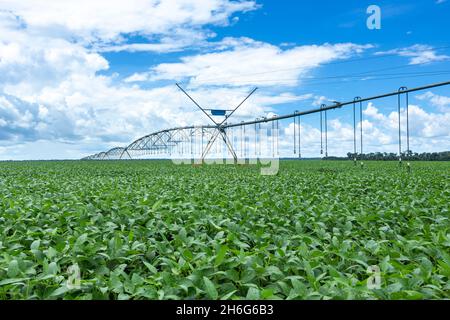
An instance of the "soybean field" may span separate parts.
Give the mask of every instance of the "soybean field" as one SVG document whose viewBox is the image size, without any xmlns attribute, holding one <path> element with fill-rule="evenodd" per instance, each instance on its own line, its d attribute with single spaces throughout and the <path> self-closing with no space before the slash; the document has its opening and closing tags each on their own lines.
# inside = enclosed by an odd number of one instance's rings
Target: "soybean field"
<svg viewBox="0 0 450 320">
<path fill-rule="evenodd" d="M 412 162 L 411 173 L 394 162 L 366 162 L 363 168 L 348 161 L 281 161 L 279 173 L 274 176 L 262 176 L 258 166 L 211 165 L 176 165 L 169 161 L 44 161 L 0 163 L 0 299 L 435 299 L 450 298 L 450 164 L 446 162 Z"/>
</svg>

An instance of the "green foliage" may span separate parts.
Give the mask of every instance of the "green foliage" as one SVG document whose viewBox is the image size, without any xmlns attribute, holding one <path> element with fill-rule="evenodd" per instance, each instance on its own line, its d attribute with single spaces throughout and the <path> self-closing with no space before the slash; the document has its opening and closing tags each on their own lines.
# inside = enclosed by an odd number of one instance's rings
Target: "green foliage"
<svg viewBox="0 0 450 320">
<path fill-rule="evenodd" d="M 415 162 L 410 173 L 390 162 L 366 162 L 363 170 L 348 162 L 320 161 L 282 161 L 278 176 L 260 176 L 258 166 L 179 166 L 163 161 L 116 161 L 94 162 L 69 161 L 65 162 L 0 162 L 0 299 L 434 299 L 449 298 L 450 254 L 449 210 L 450 206 L 450 167 L 448 163 Z M 381 289 L 367 289 L 368 266 L 378 265 L 381 271 Z M 73 265 L 80 269 L 81 286 L 68 286 Z"/>
<path fill-rule="evenodd" d="M 399 157 L 397 153 L 375 152 L 377 153 L 357 154 L 351 153 L 347 153 L 347 158 L 339 157 L 335 157 L 331 156 L 326 158 L 326 160 L 343 160 L 347 159 L 350 160 L 357 159 L 361 160 L 392 161 L 398 161 Z M 407 152 L 402 152 L 400 157 L 404 160 L 411 161 L 450 161 L 450 151 L 439 152 L 427 153 L 429 152 L 420 153 L 409 151 Z"/>
</svg>

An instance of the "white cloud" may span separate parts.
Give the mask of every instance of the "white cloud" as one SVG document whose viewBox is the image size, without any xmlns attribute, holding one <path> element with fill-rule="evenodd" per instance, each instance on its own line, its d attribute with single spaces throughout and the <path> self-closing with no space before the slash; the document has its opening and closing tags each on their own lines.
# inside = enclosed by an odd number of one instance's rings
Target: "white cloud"
<svg viewBox="0 0 450 320">
<path fill-rule="evenodd" d="M 179 123 L 198 121 L 198 114 L 181 116 L 179 106 L 188 107 L 185 99 L 175 87 L 164 87 L 147 90 L 115 83 L 115 76 L 104 76 L 97 74 L 109 68 L 108 62 L 98 51 L 99 47 L 127 45 L 131 48 L 137 44 L 124 43 L 123 35 L 163 36 L 154 40 L 155 45 L 160 46 L 171 41 L 167 34 L 176 35 L 175 44 L 179 45 L 188 36 L 192 42 L 203 38 L 194 38 L 199 34 L 210 36 L 200 29 L 208 24 L 225 25 L 232 14 L 254 9 L 256 5 L 250 1 L 207 0 L 197 1 L 133 1 L 129 2 L 117 1 L 64 1 L 27 1 L 17 2 L 0 0 L 0 121 L 2 128 L 0 140 L 3 145 L 23 143 L 27 141 L 60 140 L 82 143 L 97 141 L 99 149 L 104 144 L 125 144 L 137 135 Z M 281 100 L 290 100 L 292 96 L 280 96 Z"/>
<path fill-rule="evenodd" d="M 96 47 L 99 52 L 118 52 L 122 51 L 135 52 L 150 52 L 165 53 L 181 51 L 188 47 L 195 47 L 196 51 L 201 48 L 208 47 L 207 39 L 213 38 L 217 35 L 215 33 L 197 29 L 187 29 L 179 28 L 170 32 L 170 35 L 166 35 L 159 37 L 154 37 L 155 39 L 149 38 L 146 42 L 132 43 L 116 43 L 108 45 L 102 44 Z"/>
<path fill-rule="evenodd" d="M 409 104 L 409 120 L 410 135 L 413 137 L 423 137 L 427 138 L 436 137 L 450 136 L 450 129 L 447 124 L 450 118 L 450 113 L 436 113 L 428 112 L 419 106 L 413 104 Z M 373 103 L 369 102 L 367 107 L 362 113 L 369 118 L 367 125 L 380 128 L 394 138 L 398 135 L 398 112 L 396 111 L 392 112 L 387 115 L 380 113 L 379 110 Z M 406 134 L 406 122 L 407 116 L 405 107 L 400 109 L 402 134 Z"/>
<path fill-rule="evenodd" d="M 417 44 L 412 46 L 404 48 L 400 48 L 387 51 L 380 52 L 376 52 L 375 55 L 398 54 L 399 56 L 408 57 L 410 58 L 409 63 L 411 65 L 424 64 L 433 62 L 444 61 L 450 59 L 450 56 L 437 54 L 435 49 L 430 46 Z"/>
<path fill-rule="evenodd" d="M 450 97 L 435 94 L 430 91 L 428 91 L 424 93 L 416 96 L 416 98 L 420 100 L 429 101 L 433 106 L 437 107 L 439 111 L 444 112 L 450 112 Z"/>
<path fill-rule="evenodd" d="M 386 120 L 386 116 L 380 113 L 379 112 L 372 102 L 369 102 L 367 107 L 364 111 L 363 109 L 363 114 L 377 120 L 383 121 Z"/>
<path fill-rule="evenodd" d="M 133 34 L 146 36 L 167 35 L 178 32 L 182 29 L 187 30 L 198 30 L 207 25 L 227 25 L 231 16 L 236 13 L 249 11 L 257 8 L 255 1 L 203 0 L 131 0 L 125 2 L 121 0 L 67 0 L 63 1 L 31 0 L 18 1 L 10 0 L 0 0 L 0 10 L 14 13 L 28 29 L 40 33 L 52 34 L 60 37 L 71 38 L 75 37 L 78 41 L 93 43 L 112 43 L 123 42 L 123 34 Z"/>
<path fill-rule="evenodd" d="M 450 113 L 438 113 L 428 112 L 419 106 L 410 104 L 409 108 L 410 130 L 410 149 L 415 152 L 445 151 L 450 149 L 450 129 L 448 125 L 450 118 Z M 386 114 L 381 112 L 384 106 L 376 107 L 372 102 L 363 111 L 364 115 L 363 126 L 363 153 L 378 152 L 398 152 L 398 112 L 392 112 Z M 353 152 L 353 128 L 352 124 L 347 123 L 338 118 L 328 118 L 328 155 L 344 156 L 349 152 Z M 306 157 L 320 157 L 320 129 L 303 120 L 301 128 L 302 154 Z M 292 119 L 282 127 L 283 135 L 280 139 L 280 155 L 285 156 L 293 156 L 294 126 Z M 402 150 L 406 151 L 406 110 L 401 108 Z M 356 140 L 357 152 L 360 152 L 360 132 L 361 124 L 358 120 L 356 130 Z M 298 137 L 299 128 L 298 123 L 295 127 L 295 131 Z M 325 150 L 325 133 L 323 133 L 323 147 Z"/>
<path fill-rule="evenodd" d="M 443 151 L 450 148 L 449 142 L 450 136 L 450 128 L 448 124 L 450 120 L 450 112 L 438 113 L 428 112 L 420 106 L 409 104 L 409 124 L 411 143 L 410 148 L 414 151 L 428 151 L 433 148 Z M 363 128 L 368 125 L 378 130 L 375 136 L 385 135 L 386 141 L 390 141 L 395 144 L 398 143 L 398 111 L 391 112 L 387 115 L 382 114 L 371 102 L 363 112 L 368 118 L 367 123 L 363 123 Z M 407 115 L 405 108 L 401 108 L 400 112 L 402 139 L 405 147 L 407 122 L 406 124 Z M 377 139 L 381 147 L 384 144 L 382 139 Z M 373 133 L 367 132 L 370 137 Z M 375 144 L 378 142 L 375 139 Z"/>
<path fill-rule="evenodd" d="M 83 74 L 89 77 L 94 77 L 98 71 L 105 70 L 109 67 L 107 60 L 97 53 L 89 51 L 81 45 L 61 38 L 57 38 L 42 34 L 34 34 L 27 29 L 22 28 L 20 22 L 12 15 L 0 12 L 0 89 L 12 94 L 16 94 L 22 98 L 29 92 L 39 91 L 47 85 L 57 83 L 75 74 Z"/>
<path fill-rule="evenodd" d="M 145 74 L 141 73 L 135 73 L 130 76 L 124 79 L 124 82 L 130 83 L 131 82 L 140 82 L 145 81 L 147 80 L 147 76 Z"/>
<path fill-rule="evenodd" d="M 8 125 L 9 137 L 16 137 L 13 141 L 48 139 L 65 139 L 82 144 L 87 143 L 93 139 L 97 140 L 100 148 L 127 144 L 138 137 L 160 129 L 193 124 L 206 124 L 209 120 L 174 86 L 169 86 L 150 89 L 142 89 L 136 86 L 116 86 L 109 77 L 91 77 L 81 74 L 73 74 L 52 86 L 46 86 L 39 90 L 26 92 L 23 99 L 14 98 L 13 102 L 8 101 L 0 105 L 4 105 L 10 115 Z M 288 92 L 277 94 L 257 92 L 233 117 L 234 121 L 255 118 L 265 114 L 272 105 L 308 99 L 309 95 L 296 96 Z M 210 90 L 203 88 L 189 92 L 205 107 L 233 108 L 248 94 L 240 89 L 225 88 Z M 0 118 L 4 118 L 5 112 L 0 107 Z M 16 95 L 20 95 L 20 87 L 15 86 Z M 28 109 L 34 110 L 31 115 L 23 112 Z M 22 130 L 28 122 L 27 131 Z"/>
<path fill-rule="evenodd" d="M 146 43 L 142 43 L 122 44 L 118 45 L 106 46 L 99 48 L 99 52 L 118 52 L 122 51 L 135 52 L 144 52 L 148 51 L 153 52 L 165 52 L 165 53 L 178 51 L 182 49 L 193 42 L 189 41 L 182 41 L 180 42 L 172 41 L 170 42 Z"/>
<path fill-rule="evenodd" d="M 315 95 L 314 100 L 312 104 L 314 106 L 320 107 L 323 104 L 327 104 L 325 103 L 331 100 L 324 96 L 316 96 Z"/>
<path fill-rule="evenodd" d="M 247 38 L 226 38 L 222 41 L 214 44 L 215 48 L 213 52 L 180 58 L 182 62 L 174 63 L 163 63 L 154 67 L 148 72 L 139 74 L 138 80 L 141 81 L 145 78 L 150 81 L 170 79 L 187 80 L 191 86 L 214 85 L 243 86 L 247 85 L 270 86 L 278 85 L 285 86 L 294 86 L 299 84 L 304 76 L 311 70 L 318 67 L 322 64 L 337 60 L 344 59 L 372 47 L 371 45 L 360 45 L 349 43 L 299 46 L 283 50 L 282 48 L 266 43 L 257 41 Z"/>
</svg>

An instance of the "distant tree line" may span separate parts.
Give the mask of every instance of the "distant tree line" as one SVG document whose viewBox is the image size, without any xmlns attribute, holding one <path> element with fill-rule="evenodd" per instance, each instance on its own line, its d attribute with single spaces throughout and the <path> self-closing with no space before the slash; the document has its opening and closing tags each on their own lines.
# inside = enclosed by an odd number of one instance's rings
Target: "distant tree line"
<svg viewBox="0 0 450 320">
<path fill-rule="evenodd" d="M 354 160 L 352 159 L 365 160 L 388 161 L 398 160 L 399 156 L 395 153 L 377 152 L 373 153 L 361 154 L 356 154 L 356 158 L 354 153 L 347 153 L 347 158 L 343 157 L 336 157 L 330 156 L 322 159 L 331 160 Z M 427 153 L 429 152 L 419 153 L 410 151 L 408 152 L 404 152 L 401 157 L 403 160 L 418 161 L 450 161 L 450 151 Z"/>
</svg>

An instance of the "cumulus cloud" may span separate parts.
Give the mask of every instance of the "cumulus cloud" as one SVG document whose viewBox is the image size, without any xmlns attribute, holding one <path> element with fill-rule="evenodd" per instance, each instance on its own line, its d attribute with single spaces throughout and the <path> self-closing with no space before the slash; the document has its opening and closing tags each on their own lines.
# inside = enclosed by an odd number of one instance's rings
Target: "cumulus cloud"
<svg viewBox="0 0 450 320">
<path fill-rule="evenodd" d="M 430 91 L 428 91 L 424 93 L 416 96 L 417 99 L 427 101 L 432 105 L 438 108 L 439 111 L 444 112 L 450 112 L 450 97 L 435 94 Z"/>
<path fill-rule="evenodd" d="M 377 120 L 383 121 L 386 120 L 386 116 L 379 112 L 377 108 L 374 106 L 373 102 L 369 102 L 366 109 L 364 111 L 363 109 L 363 114 Z"/>
<path fill-rule="evenodd" d="M 48 139 L 64 139 L 80 143 L 87 143 L 91 140 L 97 140 L 100 148 L 126 144 L 138 137 L 160 129 L 193 124 L 203 124 L 209 122 L 196 108 L 174 85 L 145 89 L 134 86 L 121 86 L 113 83 L 112 78 L 99 76 L 93 77 L 78 72 L 63 80 L 36 90 L 27 91 L 21 95 L 22 85 L 10 86 L 10 90 L 23 97 L 22 99 L 9 97 L 6 103 L 1 104 L 0 114 L 1 122 L 9 130 L 2 130 L 18 137 L 13 141 Z M 288 92 L 273 94 L 260 92 L 254 95 L 233 117 L 237 121 L 253 118 L 266 114 L 272 105 L 309 99 L 309 95 L 297 96 Z M 225 88 L 217 89 L 199 88 L 190 92 L 204 107 L 234 108 L 248 93 L 241 89 Z M 22 110 L 33 110 L 31 117 Z M 26 132 L 23 128 L 25 120 L 29 124 Z"/>
<path fill-rule="evenodd" d="M 312 104 L 313 106 L 320 107 L 322 104 L 326 104 L 327 101 L 329 101 L 331 100 L 324 96 L 316 96 L 315 95 L 314 100 Z"/>
<path fill-rule="evenodd" d="M 121 0 L 77 0 L 55 1 L 40 0 L 26 1 L 0 0 L 0 11 L 11 12 L 17 16 L 28 29 L 40 33 L 52 34 L 61 37 L 76 39 L 84 43 L 111 44 L 125 41 L 124 34 L 133 34 L 151 37 L 158 36 L 166 36 L 174 33 L 178 34 L 184 30 L 196 31 L 201 34 L 201 28 L 206 25 L 227 25 L 231 16 L 236 13 L 249 11 L 258 8 L 254 1 L 237 0 L 233 1 L 227 0 L 132 0 L 125 2 Z M 128 47 L 122 47 L 125 51 Z"/>
<path fill-rule="evenodd" d="M 38 107 L 35 105 L 30 105 L 11 96 L 0 96 L 0 140 L 9 140 L 14 141 L 23 139 L 28 140 L 32 140 L 36 134 L 36 123 L 38 112 Z"/>
<path fill-rule="evenodd" d="M 369 102 L 363 109 L 364 118 L 362 123 L 358 120 L 356 124 L 356 150 L 360 153 L 360 130 L 362 124 L 363 132 L 363 153 L 378 152 L 398 152 L 398 112 L 382 112 L 386 105 L 380 104 L 376 106 L 373 102 Z M 450 147 L 450 129 L 448 125 L 450 118 L 450 113 L 440 113 L 428 112 L 420 106 L 410 104 L 409 108 L 410 144 L 410 149 L 415 152 L 447 151 Z M 292 119 L 283 124 L 279 142 L 280 156 L 293 157 L 294 132 L 297 138 L 297 151 L 298 149 L 298 137 L 299 129 L 301 130 L 301 140 L 302 156 L 307 157 L 321 157 L 320 150 L 321 133 L 319 127 L 314 125 L 309 121 L 303 120 L 300 128 L 297 121 L 295 126 Z M 354 135 L 353 125 L 343 121 L 339 118 L 332 118 L 328 117 L 328 155 L 344 156 L 349 152 L 353 152 L 354 147 L 353 143 Z M 402 135 L 402 151 L 406 151 L 406 108 L 400 108 Z M 325 133 L 322 132 L 322 146 L 325 153 Z"/>
<path fill-rule="evenodd" d="M 207 0 L 197 1 L 134 1 L 130 2 L 116 1 L 69 1 L 24 1 L 20 2 L 0 0 L 0 109 L 1 143 L 5 145 L 23 143 L 27 141 L 59 140 L 88 143 L 95 140 L 100 144 L 124 144 L 137 135 L 147 133 L 161 127 L 198 119 L 198 116 L 178 117 L 180 105 L 187 107 L 186 99 L 173 87 L 163 87 L 144 90 L 134 86 L 128 86 L 115 83 L 115 76 L 105 76 L 98 73 L 109 69 L 109 63 L 101 54 L 103 48 L 115 51 L 140 49 L 138 44 L 126 40 L 137 35 L 154 42 L 144 44 L 160 46 L 156 51 L 169 51 L 174 49 L 161 47 L 172 42 L 170 37 L 175 37 L 174 45 L 181 47 L 203 39 L 203 34 L 210 36 L 202 27 L 209 25 L 226 25 L 232 14 L 256 9 L 255 3 L 250 1 Z M 293 97 L 280 97 L 289 100 Z"/>
<path fill-rule="evenodd" d="M 410 148 L 414 151 L 421 150 L 429 150 L 433 148 L 437 148 L 441 151 L 449 147 L 450 131 L 448 124 L 450 120 L 450 112 L 442 113 L 427 112 L 424 108 L 414 104 L 409 104 L 409 124 L 411 144 Z M 367 107 L 363 112 L 367 119 L 367 123 L 363 123 L 363 128 L 367 125 L 371 128 L 376 128 L 377 132 L 366 131 L 369 136 L 385 136 L 385 143 L 391 142 L 398 143 L 398 124 L 399 114 L 396 110 L 386 115 L 380 112 L 379 108 L 375 107 L 373 103 L 369 103 Z M 400 112 L 400 120 L 402 136 L 402 140 L 406 139 L 407 118 L 406 109 L 401 107 Z M 377 139 L 381 146 L 384 144 L 382 139 Z M 377 141 L 375 140 L 375 146 Z"/>
<path fill-rule="evenodd" d="M 127 81 L 135 80 L 140 81 L 146 80 L 150 81 L 172 79 L 177 79 L 181 81 L 187 81 L 191 86 L 212 85 L 243 86 L 247 85 L 268 86 L 278 85 L 283 86 L 294 86 L 299 84 L 304 76 L 311 70 L 325 63 L 350 57 L 372 47 L 371 45 L 360 45 L 349 43 L 298 46 L 284 50 L 280 47 L 248 38 L 226 38 L 222 41 L 214 44 L 215 48 L 213 52 L 191 56 L 182 57 L 181 62 L 160 64 L 154 67 L 148 72 L 133 75 L 133 79 L 128 77 Z"/>
</svg>

